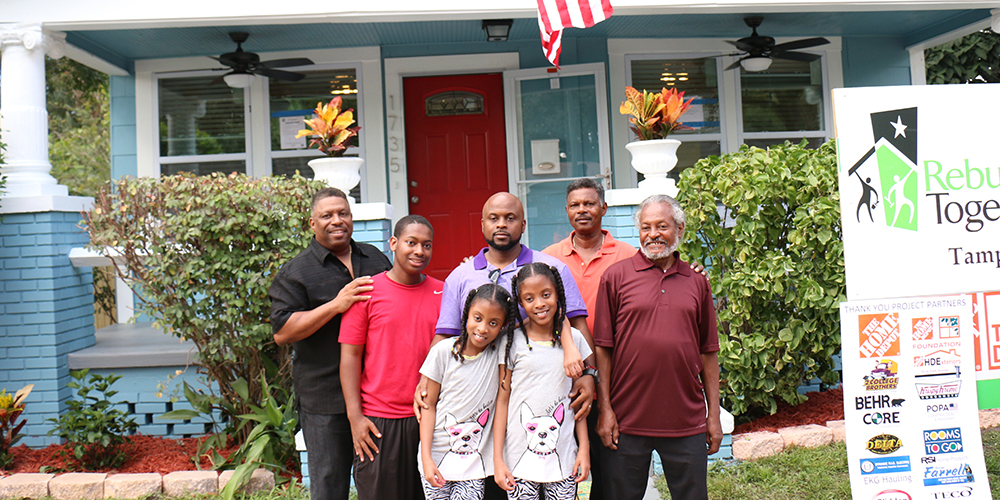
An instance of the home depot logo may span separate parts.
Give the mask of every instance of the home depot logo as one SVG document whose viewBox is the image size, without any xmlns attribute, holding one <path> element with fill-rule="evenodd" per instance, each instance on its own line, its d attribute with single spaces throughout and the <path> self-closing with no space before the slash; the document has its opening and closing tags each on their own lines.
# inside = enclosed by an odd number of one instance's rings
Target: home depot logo
<svg viewBox="0 0 1000 500">
<path fill-rule="evenodd" d="M 912 318 L 912 340 L 917 341 L 930 340 L 933 336 L 933 331 L 934 323 L 933 318 Z"/>
<path fill-rule="evenodd" d="M 856 176 L 861 185 L 861 195 L 857 205 L 856 218 L 859 223 L 866 218 L 873 223 L 879 215 L 877 207 L 881 204 L 886 226 L 916 231 L 918 220 L 917 137 L 917 107 L 870 113 L 874 144 L 865 155 L 850 168 L 848 174 Z M 873 155 L 876 159 L 877 172 L 862 169 Z M 874 187 L 873 176 L 878 180 L 877 184 L 881 189 Z"/>
<path fill-rule="evenodd" d="M 883 314 L 859 315 L 859 348 L 861 356 L 866 358 L 899 355 L 900 350 L 898 313 L 887 313 Z"/>
</svg>

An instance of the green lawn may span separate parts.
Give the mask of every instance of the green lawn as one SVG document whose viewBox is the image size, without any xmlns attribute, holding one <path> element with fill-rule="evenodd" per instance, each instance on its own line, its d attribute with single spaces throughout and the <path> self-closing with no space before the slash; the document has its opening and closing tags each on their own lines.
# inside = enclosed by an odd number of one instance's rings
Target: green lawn
<svg viewBox="0 0 1000 500">
<path fill-rule="evenodd" d="M 718 463 L 710 467 L 708 475 L 709 496 L 713 499 L 738 500 L 756 500 L 764 498 L 771 500 L 818 500 L 851 499 L 845 447 L 843 443 L 836 443 L 825 447 L 815 448 L 796 448 L 774 456 L 754 461 Z M 993 428 L 982 433 L 986 466 L 993 498 L 1000 499 L 1000 428 Z M 655 483 L 664 500 L 670 498 L 665 481 L 660 476 Z"/>
</svg>

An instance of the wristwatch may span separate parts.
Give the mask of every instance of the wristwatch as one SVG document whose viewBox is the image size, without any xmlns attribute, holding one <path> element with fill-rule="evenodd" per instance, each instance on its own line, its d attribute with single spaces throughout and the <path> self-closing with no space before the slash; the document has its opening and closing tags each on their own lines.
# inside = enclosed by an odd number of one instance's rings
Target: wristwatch
<svg viewBox="0 0 1000 500">
<path fill-rule="evenodd" d="M 589 375 L 594 378 L 595 384 L 599 384 L 599 376 L 597 368 L 593 366 L 586 366 L 581 375 Z"/>
</svg>

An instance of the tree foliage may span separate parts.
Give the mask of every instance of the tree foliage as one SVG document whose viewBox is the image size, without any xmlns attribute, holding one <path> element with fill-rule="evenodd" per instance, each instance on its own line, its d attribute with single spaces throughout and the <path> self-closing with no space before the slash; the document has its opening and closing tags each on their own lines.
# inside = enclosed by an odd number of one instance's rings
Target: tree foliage
<svg viewBox="0 0 1000 500">
<path fill-rule="evenodd" d="M 1000 35 L 990 30 L 986 29 L 947 43 L 925 50 L 926 80 L 928 84 L 947 84 L 983 82 L 988 83 L 1000 83 Z"/>
<path fill-rule="evenodd" d="M 288 349 L 274 345 L 269 318 L 268 288 L 279 267 L 309 244 L 311 236 L 308 225 L 311 196 L 322 184 L 299 177 L 253 179 L 241 174 L 197 177 L 187 174 L 157 178 L 124 178 L 101 190 L 84 221 L 91 238 L 90 248 L 108 256 L 119 251 L 124 262 L 115 267 L 120 276 L 130 282 L 142 301 L 140 311 L 154 319 L 161 327 L 179 337 L 190 339 L 197 345 L 200 370 L 216 383 L 231 424 L 260 404 L 264 393 L 260 378 L 270 360 L 279 367 L 277 375 L 268 381 L 290 391 Z M 234 387 L 247 383 L 246 398 Z"/>
<path fill-rule="evenodd" d="M 52 175 L 62 184 L 68 186 L 70 195 L 81 196 L 95 196 L 101 186 L 106 185 L 110 179 L 110 130 L 109 79 L 107 75 L 70 59 L 46 59 L 46 101 L 49 118 L 49 158 L 52 165 Z"/>
<path fill-rule="evenodd" d="M 839 381 L 830 357 L 840 350 L 839 302 L 845 300 L 845 282 L 836 157 L 832 142 L 811 151 L 805 141 L 798 145 L 788 144 L 762 149 L 743 145 L 737 153 L 704 158 L 681 174 L 679 200 L 687 212 L 688 243 L 684 247 L 691 260 L 710 264 L 709 277 L 717 304 L 721 346 L 720 363 L 723 370 L 721 390 L 725 406 L 735 414 L 754 415 L 776 412 L 778 397 L 794 405 L 805 400 L 796 390 L 803 382 L 817 377 L 829 385 Z"/>
</svg>

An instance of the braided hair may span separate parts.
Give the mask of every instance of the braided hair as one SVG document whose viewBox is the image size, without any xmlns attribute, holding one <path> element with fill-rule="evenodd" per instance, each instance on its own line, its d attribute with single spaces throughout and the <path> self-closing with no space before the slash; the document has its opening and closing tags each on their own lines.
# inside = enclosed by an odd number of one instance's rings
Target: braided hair
<svg viewBox="0 0 1000 500">
<path fill-rule="evenodd" d="M 472 303 L 477 300 L 483 300 L 497 305 L 504 311 L 505 317 L 498 336 L 489 347 L 492 349 L 496 348 L 496 341 L 510 333 L 513 327 L 513 318 L 518 317 L 517 303 L 511 297 L 510 293 L 502 287 L 492 283 L 483 285 L 470 292 L 465 302 L 461 319 L 461 333 L 453 348 L 452 353 L 456 360 L 464 363 L 465 359 L 462 355 L 469 339 L 467 324 Z"/>
<path fill-rule="evenodd" d="M 555 344 L 561 348 L 561 328 L 565 320 L 567 308 L 564 285 L 559 270 L 542 262 L 533 262 L 522 267 L 512 281 L 512 293 L 516 301 L 520 301 L 519 292 L 519 285 L 525 280 L 533 276 L 540 275 L 548 278 L 556 288 L 557 300 L 557 308 L 553 319 L 552 332 Z M 519 313 L 517 319 L 519 327 L 523 333 L 530 351 L 531 347 L 523 319 Z M 509 366 L 511 346 L 515 340 L 512 336 L 506 347 L 505 358 L 505 367 Z"/>
</svg>

